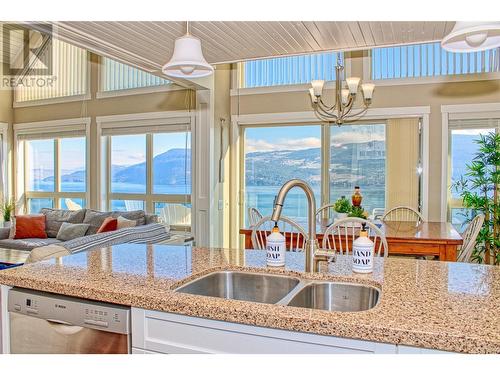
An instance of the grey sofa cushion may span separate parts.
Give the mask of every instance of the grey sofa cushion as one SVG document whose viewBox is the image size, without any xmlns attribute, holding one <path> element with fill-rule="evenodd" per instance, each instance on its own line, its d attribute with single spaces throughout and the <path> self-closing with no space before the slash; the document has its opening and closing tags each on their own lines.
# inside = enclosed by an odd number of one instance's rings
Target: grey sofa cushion
<svg viewBox="0 0 500 375">
<path fill-rule="evenodd" d="M 83 237 L 89 228 L 89 224 L 73 224 L 65 222 L 61 226 L 57 235 L 57 239 L 61 241 L 66 241 L 74 239 L 79 237 Z"/>
<path fill-rule="evenodd" d="M 63 222 L 66 222 L 74 224 L 82 223 L 85 217 L 86 210 L 84 209 L 76 211 L 57 209 L 44 208 L 40 210 L 40 213 L 45 215 L 46 219 L 46 232 L 48 237 L 52 238 L 56 238 L 60 228 Z"/>
<path fill-rule="evenodd" d="M 87 208 L 84 219 L 82 223 L 89 224 L 89 228 L 87 231 L 87 235 L 96 234 L 98 229 L 99 229 L 105 219 L 110 216 L 116 218 L 120 216 L 130 220 L 135 220 L 137 226 L 141 226 L 146 224 L 146 216 L 144 210 L 130 211 L 119 211 L 105 212 L 88 209 Z"/>
<path fill-rule="evenodd" d="M 60 241 L 54 238 L 48 238 L 44 239 L 36 238 L 28 238 L 26 239 L 6 239 L 0 240 L 0 248 L 9 249 L 21 250 L 30 251 L 35 248 L 57 243 L 60 243 Z"/>
</svg>

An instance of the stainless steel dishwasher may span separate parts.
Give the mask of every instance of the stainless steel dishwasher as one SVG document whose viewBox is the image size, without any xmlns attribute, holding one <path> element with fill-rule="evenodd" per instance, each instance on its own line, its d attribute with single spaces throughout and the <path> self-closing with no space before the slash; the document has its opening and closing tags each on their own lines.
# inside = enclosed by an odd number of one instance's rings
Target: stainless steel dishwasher
<svg viewBox="0 0 500 375">
<path fill-rule="evenodd" d="M 130 329 L 130 308 L 117 305 L 109 304 L 18 288 L 14 288 L 9 291 L 8 300 L 8 306 L 10 325 L 10 353 L 54 354 L 59 353 L 90 353 L 94 354 L 103 353 L 116 353 L 123 354 L 130 353 L 131 344 Z"/>
</svg>

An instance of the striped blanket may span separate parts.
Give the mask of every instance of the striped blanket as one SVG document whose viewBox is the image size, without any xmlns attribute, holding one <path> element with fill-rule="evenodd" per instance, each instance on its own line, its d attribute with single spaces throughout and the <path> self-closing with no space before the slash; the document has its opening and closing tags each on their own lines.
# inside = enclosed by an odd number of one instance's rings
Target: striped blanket
<svg viewBox="0 0 500 375">
<path fill-rule="evenodd" d="M 28 263 L 85 251 L 126 243 L 144 243 L 148 244 L 161 242 L 170 239 L 170 234 L 164 225 L 156 223 L 133 227 L 125 228 L 114 231 L 81 237 L 61 243 L 46 246 L 33 249 L 25 263 Z"/>
</svg>

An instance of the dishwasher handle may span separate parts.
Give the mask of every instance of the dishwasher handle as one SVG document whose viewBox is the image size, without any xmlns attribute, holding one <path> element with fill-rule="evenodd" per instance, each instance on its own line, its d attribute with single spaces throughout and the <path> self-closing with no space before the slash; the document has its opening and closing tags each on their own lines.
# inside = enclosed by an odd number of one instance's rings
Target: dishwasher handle
<svg viewBox="0 0 500 375">
<path fill-rule="evenodd" d="M 45 319 L 47 323 L 51 326 L 52 329 L 60 334 L 65 335 L 73 335 L 78 333 L 84 329 L 84 327 L 76 326 L 66 322 L 60 320 L 50 319 Z"/>
</svg>

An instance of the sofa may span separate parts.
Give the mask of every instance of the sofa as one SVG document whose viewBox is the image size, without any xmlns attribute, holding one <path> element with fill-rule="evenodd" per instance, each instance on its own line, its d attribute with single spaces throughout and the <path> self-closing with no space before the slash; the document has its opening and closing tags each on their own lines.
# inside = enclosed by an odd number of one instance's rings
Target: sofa
<svg viewBox="0 0 500 375">
<path fill-rule="evenodd" d="M 158 223 L 158 216 L 147 214 L 142 210 L 132 211 L 113 211 L 105 212 L 89 209 L 83 209 L 75 211 L 44 208 L 39 212 L 45 216 L 45 231 L 48 238 L 9 239 L 10 228 L 0 228 L 0 248 L 28 251 L 32 251 L 48 247 L 71 253 L 89 250 L 96 248 L 105 247 L 122 243 L 153 243 L 166 240 L 171 236 L 164 225 Z M 56 238 L 60 227 L 65 222 L 76 224 L 86 224 L 90 225 L 84 236 L 65 241 L 61 241 Z M 104 220 L 110 216 L 115 218 L 120 216 L 126 219 L 136 221 L 136 226 L 125 228 L 103 233 L 97 233 Z"/>
</svg>

